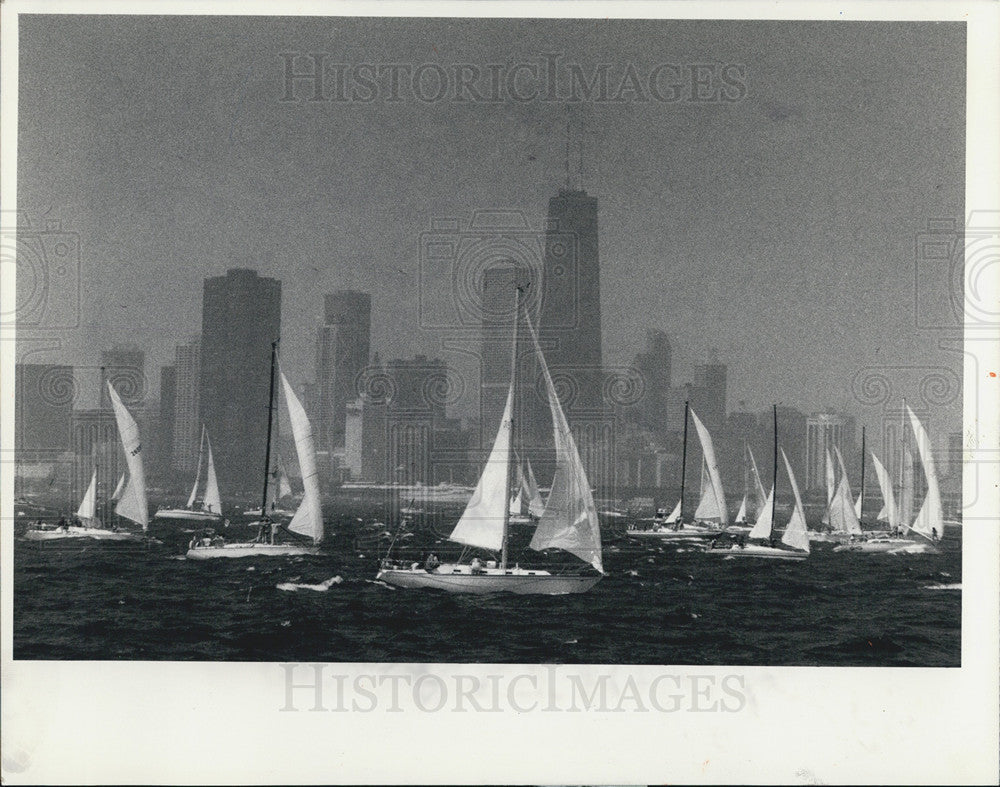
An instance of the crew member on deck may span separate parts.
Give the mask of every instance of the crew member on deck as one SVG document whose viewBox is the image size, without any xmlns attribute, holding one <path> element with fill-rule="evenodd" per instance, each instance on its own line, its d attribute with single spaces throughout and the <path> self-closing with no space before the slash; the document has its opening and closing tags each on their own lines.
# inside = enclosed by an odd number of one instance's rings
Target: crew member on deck
<svg viewBox="0 0 1000 787">
<path fill-rule="evenodd" d="M 428 572 L 432 572 L 437 569 L 440 564 L 440 562 L 437 557 L 434 553 L 430 553 L 428 557 L 425 562 L 425 570 Z"/>
</svg>

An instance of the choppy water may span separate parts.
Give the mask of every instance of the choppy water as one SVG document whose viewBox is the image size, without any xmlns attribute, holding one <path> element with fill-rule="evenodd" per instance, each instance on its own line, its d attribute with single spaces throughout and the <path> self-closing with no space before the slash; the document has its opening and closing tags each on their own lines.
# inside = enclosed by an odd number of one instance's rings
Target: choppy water
<svg viewBox="0 0 1000 787">
<path fill-rule="evenodd" d="M 643 544 L 611 536 L 605 548 L 606 577 L 589 593 L 566 596 L 462 596 L 435 591 L 398 590 L 374 581 L 379 553 L 377 534 L 347 515 L 327 522 L 336 533 L 319 557 L 191 561 L 181 558 L 188 536 L 168 528 L 158 533 L 165 544 L 152 547 L 91 543 L 15 544 L 14 654 L 17 659 L 115 659 L 668 664 L 713 665 L 827 665 L 960 666 L 961 569 L 960 531 L 947 534 L 943 555 L 862 555 L 832 552 L 830 544 L 815 544 L 807 561 L 725 560 L 686 548 Z M 445 558 L 435 533 L 426 529 L 404 542 L 415 557 L 431 545 Z M 291 588 L 295 585 L 316 585 L 338 576 L 326 589 Z"/>
</svg>

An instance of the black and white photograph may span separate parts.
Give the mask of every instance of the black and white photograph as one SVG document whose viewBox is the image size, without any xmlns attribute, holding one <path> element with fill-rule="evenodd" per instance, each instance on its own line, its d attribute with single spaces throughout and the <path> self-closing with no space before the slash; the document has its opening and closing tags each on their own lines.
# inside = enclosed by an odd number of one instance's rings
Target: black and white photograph
<svg viewBox="0 0 1000 787">
<path fill-rule="evenodd" d="M 295 8 L 224 4 L 3 4 L 2 394 L 4 782 L 143 782 L 702 783 L 981 783 L 997 777 L 997 529 L 1000 207 L 997 192 L 995 3 L 932 3 L 911 19 L 891 4 L 757 4 L 374 3 Z M 303 757 L 304 736 L 365 742 Z M 120 729 L 135 748 L 116 765 L 111 733 Z"/>
</svg>

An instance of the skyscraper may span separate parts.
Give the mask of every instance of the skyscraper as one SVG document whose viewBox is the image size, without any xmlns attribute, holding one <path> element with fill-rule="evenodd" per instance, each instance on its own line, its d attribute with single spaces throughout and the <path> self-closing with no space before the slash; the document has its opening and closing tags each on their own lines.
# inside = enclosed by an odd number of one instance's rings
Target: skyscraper
<svg viewBox="0 0 1000 787">
<path fill-rule="evenodd" d="M 827 450 L 834 458 L 834 447 L 840 450 L 846 461 L 850 456 L 847 447 L 847 433 L 848 419 L 836 413 L 814 413 L 808 417 L 806 425 L 806 490 L 825 489 L 826 457 Z"/>
<path fill-rule="evenodd" d="M 154 471 L 159 474 L 166 474 L 172 466 L 174 435 L 174 426 L 176 414 L 176 376 L 177 369 L 175 365 L 161 366 L 160 383 L 159 422 L 155 443 L 156 449 L 154 453 Z"/>
<path fill-rule="evenodd" d="M 571 425 L 576 411 L 601 410 L 603 382 L 597 199 L 588 195 L 584 190 L 560 189 L 558 195 L 550 199 L 546 230 L 539 334 L 550 370 L 561 375 L 574 395 L 564 405 Z"/>
<path fill-rule="evenodd" d="M 633 408 L 634 421 L 652 434 L 664 445 L 668 429 L 667 414 L 669 406 L 671 379 L 671 346 L 665 333 L 657 329 L 648 329 L 646 337 L 646 345 L 645 350 L 636 354 L 634 364 L 636 370 L 641 377 L 643 388 L 643 397 Z"/>
<path fill-rule="evenodd" d="M 124 404 L 131 409 L 143 406 L 146 393 L 145 356 L 141 349 L 133 345 L 118 345 L 101 353 L 101 365 L 104 370 L 104 381 L 102 381 L 102 401 L 104 407 L 110 407 L 110 403 L 106 397 L 105 380 L 112 384 Z"/>
<path fill-rule="evenodd" d="M 193 337 L 187 343 L 175 346 L 175 389 L 173 431 L 172 468 L 177 471 L 186 472 L 194 471 L 196 466 L 201 425 L 200 402 L 200 351 L 201 341 L 200 337 Z"/>
<path fill-rule="evenodd" d="M 233 494 L 255 493 L 264 472 L 264 454 L 268 422 L 267 409 L 270 381 L 271 345 L 280 338 L 281 306 L 281 284 L 279 280 L 261 277 L 252 269 L 229 269 L 225 276 L 209 278 L 204 281 L 200 371 L 199 405 L 201 418 L 211 436 L 215 463 L 220 483 Z"/>
<path fill-rule="evenodd" d="M 356 399 L 358 378 L 368 363 L 370 351 L 371 298 L 368 293 L 345 290 L 325 295 L 324 324 L 319 328 L 316 365 L 317 447 L 322 452 L 345 446 L 346 405 Z"/>
<path fill-rule="evenodd" d="M 70 445 L 70 429 L 75 388 L 73 368 L 66 365 L 18 363 L 15 370 L 15 447 L 19 463 L 37 454 L 37 458 L 48 457 L 68 450 Z"/>
</svg>

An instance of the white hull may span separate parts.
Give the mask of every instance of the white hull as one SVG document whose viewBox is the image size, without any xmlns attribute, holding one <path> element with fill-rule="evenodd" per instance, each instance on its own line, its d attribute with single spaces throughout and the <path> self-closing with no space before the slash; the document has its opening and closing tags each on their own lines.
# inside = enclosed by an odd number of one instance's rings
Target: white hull
<svg viewBox="0 0 1000 787">
<path fill-rule="evenodd" d="M 160 509 L 154 515 L 154 519 L 171 519 L 191 521 L 219 521 L 221 518 L 221 514 L 192 509 L 179 508 L 181 509 Z"/>
<path fill-rule="evenodd" d="M 265 544 L 249 542 L 251 543 L 242 543 L 223 544 L 218 546 L 197 546 L 189 548 L 186 554 L 187 559 L 198 560 L 225 558 L 266 557 L 279 556 L 314 555 L 319 554 L 319 546 L 302 546 L 291 544 Z"/>
<path fill-rule="evenodd" d="M 484 594 L 507 592 L 517 594 L 560 595 L 585 592 L 597 584 L 603 576 L 569 576 L 553 575 L 546 571 L 517 568 L 504 570 L 498 569 L 485 569 L 481 574 L 472 574 L 469 565 L 444 564 L 430 572 L 420 568 L 386 568 L 379 571 L 377 579 L 398 587 L 407 588 L 433 588 L 455 593 Z"/>
<path fill-rule="evenodd" d="M 273 509 L 268 512 L 268 516 L 273 517 L 290 518 L 294 515 L 294 511 L 290 511 L 285 509 Z M 255 509 L 249 509 L 243 512 L 244 515 L 249 516 L 262 516 L 260 507 Z"/>
<path fill-rule="evenodd" d="M 813 531 L 809 531 L 808 535 L 811 542 L 830 543 L 836 543 L 838 544 L 846 542 L 850 539 L 850 535 L 845 533 L 821 532 Z"/>
<path fill-rule="evenodd" d="M 809 553 L 754 544 L 748 544 L 742 547 L 737 545 L 726 548 L 709 549 L 705 553 L 723 557 L 741 557 L 786 560 L 805 560 Z"/>
<path fill-rule="evenodd" d="M 659 526 L 646 530 L 628 529 L 625 534 L 631 537 L 664 540 L 685 540 L 713 538 L 724 532 L 716 528 L 712 528 L 700 526 L 686 525 L 675 531 L 671 526 Z"/>
<path fill-rule="evenodd" d="M 931 544 L 903 538 L 880 538 L 863 541 L 843 544 L 834 548 L 833 552 L 849 552 L 874 554 L 881 553 L 904 554 L 939 554 L 939 549 Z"/>
<path fill-rule="evenodd" d="M 72 526 L 66 529 L 50 530 L 29 530 L 23 535 L 24 539 L 34 541 L 50 541 L 72 539 L 87 539 L 122 542 L 123 541 L 140 542 L 144 541 L 144 537 L 138 534 L 122 531 L 114 531 L 98 528 L 77 527 Z"/>
</svg>

